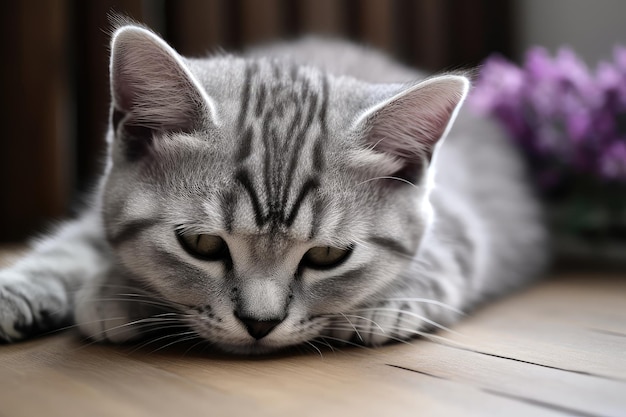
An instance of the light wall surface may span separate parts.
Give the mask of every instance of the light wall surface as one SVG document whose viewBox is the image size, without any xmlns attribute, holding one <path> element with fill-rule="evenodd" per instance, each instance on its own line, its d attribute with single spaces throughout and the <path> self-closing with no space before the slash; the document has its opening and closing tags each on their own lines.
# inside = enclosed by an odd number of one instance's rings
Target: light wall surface
<svg viewBox="0 0 626 417">
<path fill-rule="evenodd" d="M 593 66 L 600 60 L 610 59 L 614 45 L 619 44 L 626 45 L 626 0 L 516 0 L 518 54 L 519 58 L 527 48 L 534 45 L 542 45 L 554 52 L 561 46 L 567 45 L 572 47 L 586 62 Z"/>
</svg>

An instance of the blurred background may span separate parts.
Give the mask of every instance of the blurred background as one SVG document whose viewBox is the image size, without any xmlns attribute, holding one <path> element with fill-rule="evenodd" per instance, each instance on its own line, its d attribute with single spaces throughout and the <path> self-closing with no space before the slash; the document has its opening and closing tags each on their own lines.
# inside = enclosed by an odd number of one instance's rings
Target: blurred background
<svg viewBox="0 0 626 417">
<path fill-rule="evenodd" d="M 92 185 L 102 166 L 109 103 L 108 66 L 109 13 L 118 12 L 145 23 L 158 32 L 183 55 L 201 56 L 221 48 L 236 51 L 256 43 L 314 34 L 346 38 L 382 49 L 406 64 L 434 71 L 475 66 L 495 51 L 513 60 L 518 60 L 530 45 L 544 45 L 551 50 L 568 43 L 590 64 L 610 55 L 613 44 L 626 42 L 626 2 L 619 0 L 197 0 L 121 0 L 117 1 L 55 0 L 4 2 L 0 18 L 2 67 L 0 157 L 0 242 L 19 241 L 72 212 Z"/>
</svg>

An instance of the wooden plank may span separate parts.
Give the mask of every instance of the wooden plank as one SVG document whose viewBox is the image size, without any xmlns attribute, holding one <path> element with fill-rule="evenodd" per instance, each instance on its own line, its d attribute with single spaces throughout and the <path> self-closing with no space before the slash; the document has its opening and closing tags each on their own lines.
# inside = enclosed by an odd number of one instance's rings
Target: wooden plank
<svg viewBox="0 0 626 417">
<path fill-rule="evenodd" d="M 418 408 L 423 415 L 474 415 L 495 414 L 506 408 L 512 415 L 555 416 L 553 412 L 477 390 L 459 383 L 408 372 L 382 363 L 371 351 L 328 353 L 322 358 L 312 355 L 251 359 L 214 356 L 184 355 L 174 352 L 126 354 L 124 349 L 106 346 L 82 346 L 68 334 L 46 340 L 45 350 L 39 341 L 7 347 L 0 351 L 0 400 L 12 416 L 29 416 L 45 412 L 48 416 L 115 415 L 163 416 L 179 413 L 198 415 L 207 410 L 216 415 L 236 415 L 253 412 L 257 415 L 288 416 L 295 415 L 310 416 L 343 414 L 347 415 L 372 416 L 386 415 L 413 416 Z M 379 349 L 383 358 L 387 349 Z"/>
<path fill-rule="evenodd" d="M 620 276 L 611 276 L 598 280 L 582 275 L 571 275 L 557 280 L 551 280 L 520 294 L 516 297 L 502 300 L 477 313 L 474 317 L 459 324 L 456 328 L 457 334 L 446 335 L 450 340 L 483 352 L 516 358 L 530 362 L 618 379 L 626 381 L 626 280 Z"/>
<path fill-rule="evenodd" d="M 430 343 L 417 351 L 402 350 L 394 351 L 389 359 L 393 365 L 472 386 L 481 391 L 494 395 L 518 400 L 525 403 L 539 404 L 549 409 L 558 410 L 576 415 L 587 415 L 620 416 L 626 408 L 626 399 L 623 395 L 626 389 L 626 380 L 621 381 L 554 368 L 522 362 L 516 359 L 516 354 L 512 359 L 480 354 L 473 350 L 458 349 Z"/>
<path fill-rule="evenodd" d="M 215 415 L 239 415 L 244 412 L 249 413 L 256 410 L 255 404 L 240 398 L 234 398 L 218 389 L 209 389 L 190 380 L 181 378 L 156 366 L 148 367 L 124 354 L 122 350 L 104 346 L 82 346 L 76 339 L 66 336 L 47 339 L 46 348 L 42 350 L 38 341 L 11 346 L 1 351 L 0 370 L 0 398 L 3 410 L 11 410 L 11 416 L 31 416 L 44 413 L 49 416 L 84 416 L 93 414 L 107 416 L 115 415 L 128 416 L 180 415 L 183 411 L 188 415 L 202 415 L 208 410 Z"/>
<path fill-rule="evenodd" d="M 162 353 L 137 358 L 152 365 L 158 365 L 186 379 L 220 388 L 235 395 L 257 400 L 261 407 L 276 415 L 292 415 L 317 416 L 321 414 L 336 415 L 341 412 L 350 415 L 383 415 L 412 416 L 418 410 L 425 415 L 476 415 L 493 414 L 503 409 L 511 409 L 512 415 L 557 415 L 550 410 L 544 410 L 525 404 L 517 404 L 508 399 L 478 390 L 474 387 L 421 374 L 407 372 L 387 364 L 390 350 L 395 353 L 394 347 L 368 351 L 348 349 L 343 352 L 325 352 L 322 358 L 315 354 L 257 360 L 241 359 L 236 360 L 218 359 L 191 356 L 174 358 Z"/>
<path fill-rule="evenodd" d="M 134 346 L 120 347 L 85 344 L 71 332 L 18 344 L 0 346 L 0 416 L 27 416 L 44 414 L 48 416 L 104 416 L 236 415 L 246 414 L 282 416 L 356 415 L 365 416 L 463 415 L 552 416 L 623 416 L 626 405 L 626 366 L 624 353 L 626 328 L 626 281 L 623 276 L 568 275 L 541 283 L 527 290 L 489 305 L 454 326 L 454 333 L 439 333 L 439 343 L 421 340 L 374 349 L 342 347 L 256 357 L 231 357 L 188 345 L 160 350 L 161 345 L 150 343 L 138 349 Z"/>
</svg>

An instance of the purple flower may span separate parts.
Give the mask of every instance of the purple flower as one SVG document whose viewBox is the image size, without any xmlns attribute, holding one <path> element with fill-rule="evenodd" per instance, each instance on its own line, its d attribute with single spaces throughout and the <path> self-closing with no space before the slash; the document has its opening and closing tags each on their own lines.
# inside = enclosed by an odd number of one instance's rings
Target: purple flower
<svg viewBox="0 0 626 417">
<path fill-rule="evenodd" d="M 602 175 L 609 179 L 626 181 L 626 140 L 617 140 L 604 150 L 601 159 L 600 169 Z"/>
<path fill-rule="evenodd" d="M 562 48 L 553 57 L 543 48 L 532 48 L 527 52 L 523 66 L 518 66 L 499 56 L 493 56 L 486 60 L 469 101 L 470 105 L 479 113 L 491 115 L 498 119 L 533 162 L 536 170 L 537 180 L 545 189 L 559 184 L 557 179 L 585 175 L 601 180 L 626 181 L 626 47 L 615 47 L 613 62 L 602 62 L 593 72 L 571 49 Z"/>
</svg>

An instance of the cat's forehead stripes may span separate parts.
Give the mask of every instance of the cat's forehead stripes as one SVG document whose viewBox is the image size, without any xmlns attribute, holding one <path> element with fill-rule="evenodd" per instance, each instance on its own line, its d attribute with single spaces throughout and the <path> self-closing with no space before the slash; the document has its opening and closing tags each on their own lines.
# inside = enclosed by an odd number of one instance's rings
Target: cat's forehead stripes
<svg viewBox="0 0 626 417">
<path fill-rule="evenodd" d="M 318 192 L 325 163 L 323 147 L 328 138 L 327 111 L 329 93 L 327 76 L 321 72 L 292 65 L 282 66 L 273 61 L 250 61 L 245 64 L 243 84 L 240 95 L 240 109 L 237 119 L 237 133 L 238 143 L 233 159 L 236 167 L 233 180 L 239 186 L 240 196 L 229 193 L 224 196 L 222 206 L 224 210 L 229 210 L 225 215 L 225 228 L 232 229 L 232 213 L 237 204 L 248 202 L 253 212 L 256 225 L 260 230 L 267 227 L 273 230 L 292 227 L 305 202 L 312 204 L 311 235 L 319 226 L 320 221 L 315 209 L 320 207 Z"/>
</svg>

